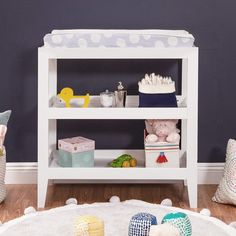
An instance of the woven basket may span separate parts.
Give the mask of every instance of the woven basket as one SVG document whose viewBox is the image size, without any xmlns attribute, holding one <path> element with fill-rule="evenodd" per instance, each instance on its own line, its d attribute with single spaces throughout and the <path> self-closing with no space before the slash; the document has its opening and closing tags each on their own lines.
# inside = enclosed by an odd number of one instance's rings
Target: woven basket
<svg viewBox="0 0 236 236">
<path fill-rule="evenodd" d="M 5 178 L 6 166 L 6 153 L 4 153 L 4 155 L 0 157 L 0 203 L 5 200 L 6 194 Z"/>
</svg>

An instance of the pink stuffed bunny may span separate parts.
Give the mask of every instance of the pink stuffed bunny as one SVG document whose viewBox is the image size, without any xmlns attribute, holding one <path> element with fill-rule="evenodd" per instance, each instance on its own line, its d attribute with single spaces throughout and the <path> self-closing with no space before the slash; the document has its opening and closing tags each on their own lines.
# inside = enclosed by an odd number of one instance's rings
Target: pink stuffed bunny
<svg viewBox="0 0 236 236">
<path fill-rule="evenodd" d="M 157 142 L 164 142 L 175 143 L 179 143 L 180 140 L 179 129 L 176 128 L 176 124 L 178 123 L 178 120 L 147 120 L 145 121 L 146 127 L 146 131 L 147 129 L 148 134 L 146 138 L 146 142 L 150 143 Z"/>
</svg>

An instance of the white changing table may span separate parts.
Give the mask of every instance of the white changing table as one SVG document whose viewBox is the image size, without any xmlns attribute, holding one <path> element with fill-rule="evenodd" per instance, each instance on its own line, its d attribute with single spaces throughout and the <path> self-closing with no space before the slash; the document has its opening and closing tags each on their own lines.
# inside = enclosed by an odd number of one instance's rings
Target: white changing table
<svg viewBox="0 0 236 236">
<path fill-rule="evenodd" d="M 185 180 L 187 183 L 190 207 L 197 208 L 197 177 L 198 123 L 198 47 L 182 48 L 76 48 L 48 48 L 42 47 L 38 49 L 38 207 L 43 208 L 45 204 L 47 190 L 48 180 L 69 180 L 73 179 L 97 181 L 97 180 L 108 181 L 112 180 L 127 181 L 131 181 L 135 180 L 140 181 L 163 180 Z M 57 59 L 148 59 L 182 59 L 182 94 L 177 98 L 182 101 L 184 97 L 185 102 L 180 104 L 178 108 L 138 108 L 138 96 L 128 96 L 126 108 L 103 108 L 99 107 L 79 108 L 52 108 L 49 104 L 49 99 L 53 96 L 57 94 Z M 63 168 L 58 166 L 54 161 L 50 159 L 50 153 L 56 148 L 57 138 L 57 119 L 94 119 L 99 123 L 99 119 L 181 119 L 181 156 L 186 156 L 186 166 L 179 168 L 144 168 L 144 150 L 95 150 L 95 168 Z M 139 166 L 136 168 L 113 168 L 105 167 L 107 162 L 121 154 L 127 152 L 134 155 L 139 161 Z"/>
</svg>

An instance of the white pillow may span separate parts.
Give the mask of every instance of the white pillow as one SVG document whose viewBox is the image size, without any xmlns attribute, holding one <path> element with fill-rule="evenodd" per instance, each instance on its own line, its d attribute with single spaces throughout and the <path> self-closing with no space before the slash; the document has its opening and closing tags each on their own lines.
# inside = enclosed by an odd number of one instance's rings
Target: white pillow
<svg viewBox="0 0 236 236">
<path fill-rule="evenodd" d="M 227 146 L 226 155 L 226 161 L 224 169 L 224 175 L 212 200 L 219 203 L 236 205 L 236 140 L 232 139 L 229 139 Z"/>
</svg>

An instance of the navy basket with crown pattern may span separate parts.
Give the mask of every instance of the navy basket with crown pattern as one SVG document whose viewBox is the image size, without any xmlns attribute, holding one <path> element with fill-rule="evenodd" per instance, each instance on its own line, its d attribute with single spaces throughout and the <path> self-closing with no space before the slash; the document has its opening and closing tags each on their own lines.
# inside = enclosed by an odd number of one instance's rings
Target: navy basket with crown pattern
<svg viewBox="0 0 236 236">
<path fill-rule="evenodd" d="M 163 77 L 159 75 L 156 75 L 153 73 L 149 75 L 147 73 L 144 78 L 138 83 L 139 87 L 139 107 L 177 107 L 177 101 L 175 91 L 175 83 L 176 82 L 172 81 L 171 77 Z"/>
</svg>

